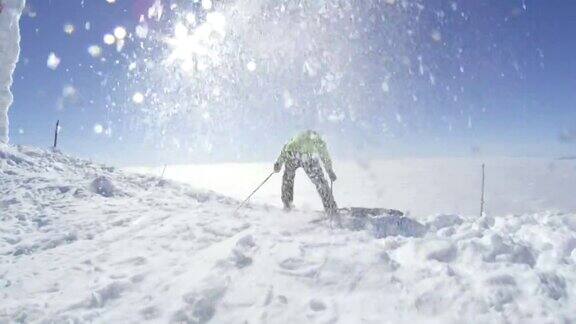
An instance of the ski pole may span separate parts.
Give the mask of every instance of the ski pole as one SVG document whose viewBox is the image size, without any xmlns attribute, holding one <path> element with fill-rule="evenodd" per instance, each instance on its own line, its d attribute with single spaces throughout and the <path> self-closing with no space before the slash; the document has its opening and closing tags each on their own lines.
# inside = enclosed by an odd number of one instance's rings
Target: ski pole
<svg viewBox="0 0 576 324">
<path fill-rule="evenodd" d="M 244 206 L 247 201 L 266 183 L 275 173 L 276 172 L 271 172 L 268 176 L 253 192 L 239 205 L 234 212 L 235 213 Z"/>
</svg>

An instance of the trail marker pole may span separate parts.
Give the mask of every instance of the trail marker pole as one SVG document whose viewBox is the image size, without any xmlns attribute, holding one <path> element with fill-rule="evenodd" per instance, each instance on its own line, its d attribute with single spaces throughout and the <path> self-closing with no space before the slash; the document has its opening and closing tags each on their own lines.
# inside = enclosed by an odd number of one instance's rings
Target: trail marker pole
<svg viewBox="0 0 576 324">
<path fill-rule="evenodd" d="M 56 149 L 57 147 L 58 142 L 59 128 L 59 120 L 57 120 L 57 121 L 54 134 L 54 139 L 53 148 Z"/>
<path fill-rule="evenodd" d="M 481 195 L 481 200 L 480 213 L 480 217 L 482 217 L 484 213 L 485 197 L 485 164 L 482 164 L 482 176 Z"/>
<path fill-rule="evenodd" d="M 237 213 L 239 209 L 241 209 L 252 196 L 275 174 L 275 172 L 271 172 L 268 176 L 253 192 L 239 205 L 234 212 L 235 215 Z"/>
</svg>

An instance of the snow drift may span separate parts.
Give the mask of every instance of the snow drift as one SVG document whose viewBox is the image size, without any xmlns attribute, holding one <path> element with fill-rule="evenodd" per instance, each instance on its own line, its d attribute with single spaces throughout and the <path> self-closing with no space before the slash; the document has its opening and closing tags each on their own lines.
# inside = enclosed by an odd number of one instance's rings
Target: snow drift
<svg viewBox="0 0 576 324">
<path fill-rule="evenodd" d="M 252 205 L 234 215 L 237 201 L 213 193 L 197 191 L 186 185 L 128 172 L 63 155 L 30 148 L 4 146 L 0 153 L 0 322 L 55 322 L 140 323 L 146 321 L 162 323 L 361 323 L 424 323 L 576 322 L 576 216 L 572 213 L 545 212 L 534 214 L 470 217 L 448 214 L 432 215 L 404 225 L 398 218 L 390 217 L 374 222 L 363 230 L 331 229 L 313 211 L 285 213 L 273 207 Z"/>
<path fill-rule="evenodd" d="M 12 84 L 12 75 L 19 57 L 19 44 L 20 40 L 19 21 L 25 2 L 24 0 L 2 0 L 3 8 L 0 14 L 0 143 L 8 143 L 8 110 L 13 101 L 13 97 L 10 88 Z"/>
</svg>

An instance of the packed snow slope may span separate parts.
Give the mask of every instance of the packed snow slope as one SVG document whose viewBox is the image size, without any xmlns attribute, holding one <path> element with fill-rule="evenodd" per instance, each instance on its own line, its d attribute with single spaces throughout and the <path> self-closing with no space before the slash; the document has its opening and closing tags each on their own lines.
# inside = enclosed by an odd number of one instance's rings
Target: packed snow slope
<svg viewBox="0 0 576 324">
<path fill-rule="evenodd" d="M 483 160 L 468 158 L 415 158 L 403 159 L 352 161 L 335 161 L 334 167 L 339 179 L 334 183 L 334 197 L 341 207 L 354 206 L 395 208 L 409 213 L 414 217 L 421 217 L 439 212 L 469 215 L 478 215 L 480 211 L 481 183 L 482 178 L 481 165 L 486 163 L 486 210 L 489 214 L 532 213 L 553 209 L 559 211 L 576 211 L 576 200 L 573 195 L 576 190 L 576 160 L 559 160 L 540 158 L 490 158 Z M 164 177 L 189 183 L 196 187 L 215 191 L 237 199 L 243 199 L 270 173 L 273 163 L 228 163 L 207 165 L 168 165 L 165 170 L 161 167 L 153 168 L 139 167 L 128 170 L 160 176 L 164 172 Z M 323 207 L 315 189 L 302 170 L 298 170 L 295 183 L 295 204 L 299 209 L 318 210 Z M 252 198 L 255 203 L 268 204 L 281 207 L 280 191 L 282 174 L 277 174 Z"/>
<path fill-rule="evenodd" d="M 251 205 L 234 215 L 237 201 L 209 192 L 198 191 L 188 185 L 130 173 L 60 154 L 30 148 L 0 146 L 0 323 L 403 323 L 576 323 L 576 214 L 549 212 L 477 217 L 438 214 L 419 218 L 421 231 L 407 226 L 387 235 L 375 235 L 375 227 L 355 231 L 332 227 L 325 222 L 314 222 L 320 215 L 312 212 L 285 213 L 273 207 Z"/>
</svg>

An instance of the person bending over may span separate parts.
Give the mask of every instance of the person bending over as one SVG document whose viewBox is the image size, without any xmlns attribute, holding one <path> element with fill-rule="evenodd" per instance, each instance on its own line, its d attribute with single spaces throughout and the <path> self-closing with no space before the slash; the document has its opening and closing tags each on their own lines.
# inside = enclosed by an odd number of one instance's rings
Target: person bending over
<svg viewBox="0 0 576 324">
<path fill-rule="evenodd" d="M 311 130 L 307 130 L 293 137 L 289 142 L 285 144 L 274 166 L 274 171 L 277 173 L 281 171 L 282 165 L 284 165 L 284 172 L 281 191 L 281 195 L 285 210 L 293 209 L 294 181 L 297 168 L 303 168 L 307 175 L 315 186 L 321 198 L 325 211 L 329 215 L 333 215 L 337 213 L 337 206 L 331 188 L 326 181 L 320 161 L 322 162 L 331 181 L 334 182 L 337 178 L 332 166 L 332 162 L 325 142 L 317 132 Z"/>
</svg>

